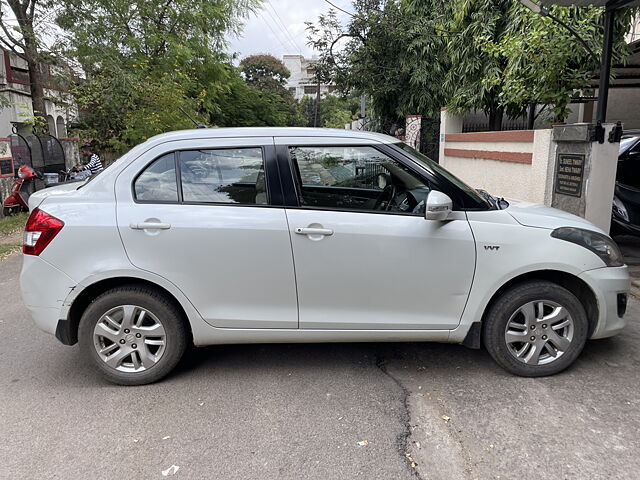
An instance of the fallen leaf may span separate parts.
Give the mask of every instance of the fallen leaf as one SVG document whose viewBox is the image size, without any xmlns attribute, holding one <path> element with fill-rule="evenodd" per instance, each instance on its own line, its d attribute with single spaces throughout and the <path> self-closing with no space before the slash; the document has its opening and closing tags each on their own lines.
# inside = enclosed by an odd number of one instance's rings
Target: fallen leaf
<svg viewBox="0 0 640 480">
<path fill-rule="evenodd" d="M 444 423 L 448 423 L 451 419 L 450 417 L 446 415 L 442 415 L 440 418 L 446 422 Z"/>
<path fill-rule="evenodd" d="M 361 440 L 363 441 L 359 441 L 356 443 L 360 446 L 367 446 L 369 444 L 368 440 Z"/>
<path fill-rule="evenodd" d="M 176 465 L 172 465 L 172 466 L 165 470 L 164 470 L 161 472 L 163 476 L 172 476 L 176 474 L 180 467 Z"/>
</svg>

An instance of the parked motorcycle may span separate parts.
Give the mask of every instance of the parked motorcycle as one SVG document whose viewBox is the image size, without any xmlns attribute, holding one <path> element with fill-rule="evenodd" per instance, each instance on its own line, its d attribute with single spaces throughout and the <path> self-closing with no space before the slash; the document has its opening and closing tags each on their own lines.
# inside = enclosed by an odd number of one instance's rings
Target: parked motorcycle
<svg viewBox="0 0 640 480">
<path fill-rule="evenodd" d="M 18 169 L 12 188 L 11 194 L 3 201 L 3 214 L 5 217 L 29 210 L 28 203 L 29 197 L 36 191 L 35 184 L 35 180 L 38 179 L 45 181 L 45 188 L 66 183 L 78 182 L 86 179 L 87 175 L 87 171 L 75 172 L 74 166 L 65 171 L 60 171 L 55 179 L 46 178 L 44 174 L 38 172 L 32 168 L 26 165 L 21 165 Z"/>
</svg>

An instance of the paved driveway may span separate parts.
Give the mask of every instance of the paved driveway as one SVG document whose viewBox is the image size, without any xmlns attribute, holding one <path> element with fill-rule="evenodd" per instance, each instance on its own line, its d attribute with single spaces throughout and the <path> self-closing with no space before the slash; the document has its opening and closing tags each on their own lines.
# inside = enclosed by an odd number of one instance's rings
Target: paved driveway
<svg viewBox="0 0 640 480">
<path fill-rule="evenodd" d="M 81 358 L 76 347 L 65 347 L 33 326 L 19 298 L 17 283 L 21 257 L 14 255 L 0 265 L 0 477 L 13 479 L 52 478 L 71 479 L 164 478 L 161 472 L 176 464 L 179 468 L 173 478 L 272 479 L 404 479 L 557 479 L 640 478 L 640 398 L 638 302 L 631 302 L 631 324 L 621 338 L 589 343 L 581 359 L 570 371 L 548 379 L 523 379 L 508 375 L 495 366 L 486 353 L 452 345 L 414 344 L 261 345 L 213 347 L 193 350 L 177 373 L 159 384 L 142 387 L 115 387 L 99 380 Z"/>
</svg>

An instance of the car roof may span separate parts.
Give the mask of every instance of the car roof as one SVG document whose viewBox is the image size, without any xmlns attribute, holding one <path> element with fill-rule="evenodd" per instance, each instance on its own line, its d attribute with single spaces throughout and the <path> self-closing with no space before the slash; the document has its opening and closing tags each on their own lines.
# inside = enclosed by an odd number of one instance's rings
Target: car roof
<svg viewBox="0 0 640 480">
<path fill-rule="evenodd" d="M 379 133 L 355 130 L 320 128 L 282 127 L 237 127 L 235 128 L 202 128 L 176 131 L 160 134 L 150 138 L 147 142 L 161 142 L 175 140 L 180 140 L 194 138 L 222 138 L 245 137 L 330 137 L 353 138 L 373 141 L 383 143 L 394 143 L 399 141 L 397 138 Z"/>
</svg>

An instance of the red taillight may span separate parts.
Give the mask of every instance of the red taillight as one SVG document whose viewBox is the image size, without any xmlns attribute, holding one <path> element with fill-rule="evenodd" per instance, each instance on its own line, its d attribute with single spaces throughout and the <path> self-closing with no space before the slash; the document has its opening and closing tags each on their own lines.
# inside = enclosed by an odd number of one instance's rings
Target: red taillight
<svg viewBox="0 0 640 480">
<path fill-rule="evenodd" d="M 65 223 L 36 207 L 31 213 L 26 223 L 24 235 L 23 248 L 23 253 L 29 255 L 39 255 L 60 231 Z"/>
</svg>

